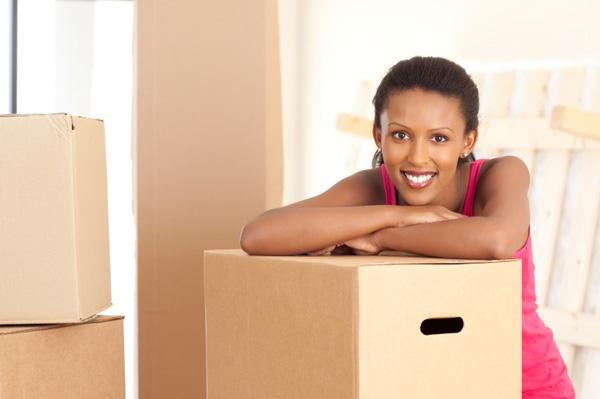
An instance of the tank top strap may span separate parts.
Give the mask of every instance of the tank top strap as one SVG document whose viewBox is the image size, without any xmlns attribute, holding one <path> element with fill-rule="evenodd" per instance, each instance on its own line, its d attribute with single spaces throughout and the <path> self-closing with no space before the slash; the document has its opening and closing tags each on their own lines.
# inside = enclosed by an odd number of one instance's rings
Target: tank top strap
<svg viewBox="0 0 600 399">
<path fill-rule="evenodd" d="M 479 159 L 471 163 L 470 167 L 469 176 L 469 180 L 465 197 L 463 209 L 463 213 L 467 216 L 473 216 L 473 208 L 479 175 L 482 167 L 486 159 Z"/>
<path fill-rule="evenodd" d="M 391 179 L 384 164 L 380 166 L 383 183 L 385 193 L 386 205 L 396 205 L 397 202 L 395 188 Z"/>
<path fill-rule="evenodd" d="M 469 180 L 463 209 L 463 213 L 468 216 L 473 216 L 473 207 L 477 186 L 477 184 L 481 168 L 486 160 L 484 159 L 480 159 L 470 163 Z M 385 194 L 386 205 L 396 205 L 397 201 L 395 188 L 384 164 L 380 167 L 382 178 Z"/>
</svg>

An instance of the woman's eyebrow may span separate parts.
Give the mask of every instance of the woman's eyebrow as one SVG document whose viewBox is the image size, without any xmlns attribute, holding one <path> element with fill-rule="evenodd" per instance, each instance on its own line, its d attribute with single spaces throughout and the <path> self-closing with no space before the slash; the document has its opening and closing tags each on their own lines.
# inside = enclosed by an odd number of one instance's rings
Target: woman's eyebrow
<svg viewBox="0 0 600 399">
<path fill-rule="evenodd" d="M 449 130 L 452 132 L 454 132 L 451 128 L 447 127 L 440 127 L 438 128 L 434 128 L 429 130 L 429 132 L 435 131 L 438 130 L 445 130 L 443 129 Z M 393 125 L 397 125 L 406 129 L 411 130 L 410 128 L 406 126 L 396 122 L 391 122 L 387 125 L 389 126 Z"/>
</svg>

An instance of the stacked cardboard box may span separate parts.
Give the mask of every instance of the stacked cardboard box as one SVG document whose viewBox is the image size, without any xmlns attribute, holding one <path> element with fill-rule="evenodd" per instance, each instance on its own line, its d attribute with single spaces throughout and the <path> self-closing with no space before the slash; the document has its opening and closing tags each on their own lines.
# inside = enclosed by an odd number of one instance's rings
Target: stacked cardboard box
<svg viewBox="0 0 600 399">
<path fill-rule="evenodd" d="M 95 316 L 111 305 L 105 145 L 102 121 L 61 114 L 46 115 L 0 115 L 0 255 L 0 398 L 124 398 L 123 341 L 123 317 Z"/>
<path fill-rule="evenodd" d="M 212 399 L 229 398 L 352 398 L 369 399 L 416 398 L 521 398 L 521 269 L 519 260 L 493 261 L 476 261 L 396 256 L 362 256 L 282 257 L 248 256 L 239 250 L 205 251 L 205 281 L 207 380 L 207 397 Z"/>
</svg>

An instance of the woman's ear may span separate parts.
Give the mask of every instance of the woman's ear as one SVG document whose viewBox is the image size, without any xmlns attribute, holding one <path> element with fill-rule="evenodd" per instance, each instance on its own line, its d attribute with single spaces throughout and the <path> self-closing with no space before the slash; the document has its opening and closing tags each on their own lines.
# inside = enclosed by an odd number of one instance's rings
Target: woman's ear
<svg viewBox="0 0 600 399">
<path fill-rule="evenodd" d="M 381 143 L 382 139 L 381 130 L 377 127 L 374 125 L 372 129 L 373 135 L 373 137 L 378 148 L 379 149 L 383 148 Z"/>
<path fill-rule="evenodd" d="M 478 139 L 478 131 L 479 130 L 475 129 L 464 135 L 465 136 L 464 145 L 462 153 L 463 155 L 472 153 L 476 143 Z"/>
</svg>

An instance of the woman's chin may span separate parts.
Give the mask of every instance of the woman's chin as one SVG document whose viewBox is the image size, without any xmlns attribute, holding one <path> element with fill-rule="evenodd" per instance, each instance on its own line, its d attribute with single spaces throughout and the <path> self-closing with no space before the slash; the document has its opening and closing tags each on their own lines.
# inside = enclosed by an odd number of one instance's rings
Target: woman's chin
<svg viewBox="0 0 600 399">
<path fill-rule="evenodd" d="M 421 206 L 430 205 L 434 199 L 429 196 L 422 195 L 415 195 L 411 193 L 405 193 L 399 192 L 400 195 L 405 205 L 414 206 Z"/>
</svg>

